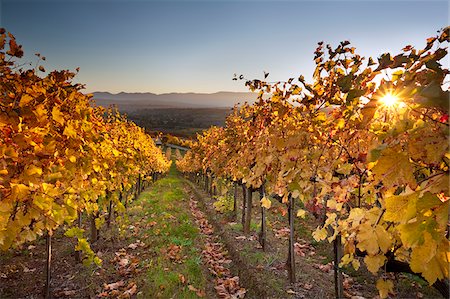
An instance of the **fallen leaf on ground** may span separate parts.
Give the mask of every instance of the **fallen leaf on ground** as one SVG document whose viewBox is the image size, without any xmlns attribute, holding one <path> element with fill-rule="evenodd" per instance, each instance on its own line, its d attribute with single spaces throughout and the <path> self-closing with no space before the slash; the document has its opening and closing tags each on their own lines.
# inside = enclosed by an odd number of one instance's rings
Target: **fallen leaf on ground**
<svg viewBox="0 0 450 299">
<path fill-rule="evenodd" d="M 128 248 L 130 249 L 134 249 L 133 250 L 137 248 L 139 245 L 136 243 L 131 243 L 133 244 L 129 244 Z"/>
<path fill-rule="evenodd" d="M 128 265 L 129 261 L 127 258 L 122 258 L 124 259 L 120 259 L 119 264 L 122 268 L 123 267 L 127 265 Z"/>
<path fill-rule="evenodd" d="M 286 292 L 289 294 L 294 295 L 298 293 L 292 290 L 293 289 L 288 289 Z"/>
<path fill-rule="evenodd" d="M 128 285 L 128 289 L 124 292 L 122 294 L 119 298 L 129 298 L 135 294 L 136 294 L 137 290 L 137 285 L 135 283 L 131 283 Z"/>
<path fill-rule="evenodd" d="M 282 228 L 280 229 L 275 231 L 275 236 L 278 238 L 287 238 L 290 232 L 290 229 L 288 228 Z"/>
<path fill-rule="evenodd" d="M 123 280 L 118 281 L 113 283 L 107 284 L 104 285 L 104 290 L 113 290 L 117 289 L 121 287 L 125 284 Z"/>
<path fill-rule="evenodd" d="M 319 269 L 323 272 L 328 273 L 333 269 L 333 264 L 331 263 L 329 263 L 324 265 L 322 264 L 314 264 L 314 268 L 315 267 Z"/>
</svg>

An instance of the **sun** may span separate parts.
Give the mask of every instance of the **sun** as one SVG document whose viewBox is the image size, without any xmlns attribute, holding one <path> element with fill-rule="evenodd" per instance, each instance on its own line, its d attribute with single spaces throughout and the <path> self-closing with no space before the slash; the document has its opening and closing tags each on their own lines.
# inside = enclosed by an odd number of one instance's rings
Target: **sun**
<svg viewBox="0 0 450 299">
<path fill-rule="evenodd" d="M 384 106 L 388 107 L 392 107 L 399 103 L 399 98 L 395 95 L 391 93 L 388 93 L 381 98 L 380 97 L 380 101 Z"/>
</svg>

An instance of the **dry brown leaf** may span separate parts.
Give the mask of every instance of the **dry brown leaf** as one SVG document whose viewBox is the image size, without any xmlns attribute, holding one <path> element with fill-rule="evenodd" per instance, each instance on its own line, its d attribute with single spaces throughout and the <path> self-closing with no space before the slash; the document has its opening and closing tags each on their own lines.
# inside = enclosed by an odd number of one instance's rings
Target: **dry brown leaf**
<svg viewBox="0 0 450 299">
<path fill-rule="evenodd" d="M 129 298 L 135 294 L 137 293 L 137 285 L 135 283 L 131 283 L 128 285 L 128 289 L 120 296 L 123 298 Z"/>
<path fill-rule="evenodd" d="M 126 267 L 124 266 L 128 265 L 129 261 L 127 258 L 123 258 L 119 260 L 119 265 L 122 267 Z"/>
<path fill-rule="evenodd" d="M 246 293 L 247 292 L 245 288 L 240 288 L 237 292 L 233 294 L 233 297 L 238 298 L 244 298 Z"/>
<path fill-rule="evenodd" d="M 129 244 L 128 247 L 129 249 L 133 249 L 133 250 L 137 248 L 139 245 L 138 243 L 131 243 L 133 244 Z"/>
<path fill-rule="evenodd" d="M 108 297 L 109 296 L 108 292 L 103 292 L 99 294 L 98 293 L 97 297 L 104 298 Z"/>
<path fill-rule="evenodd" d="M 288 289 L 286 292 L 291 295 L 294 295 L 298 293 L 291 289 Z"/>
<path fill-rule="evenodd" d="M 118 281 L 113 283 L 107 284 L 104 285 L 104 290 L 115 290 L 125 285 L 124 281 L 122 280 Z"/>
</svg>

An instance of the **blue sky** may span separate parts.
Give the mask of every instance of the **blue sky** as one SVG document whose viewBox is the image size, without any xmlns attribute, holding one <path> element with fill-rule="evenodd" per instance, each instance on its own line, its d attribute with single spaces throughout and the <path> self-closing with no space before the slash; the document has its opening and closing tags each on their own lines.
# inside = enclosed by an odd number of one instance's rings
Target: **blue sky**
<svg viewBox="0 0 450 299">
<path fill-rule="evenodd" d="M 243 82 L 231 80 L 234 73 L 243 74 L 248 78 L 261 78 L 264 71 L 268 71 L 270 81 L 285 80 L 303 74 L 309 80 L 313 71 L 313 53 L 318 41 L 335 44 L 343 40 L 350 40 L 360 54 L 375 57 L 386 51 L 397 53 L 406 44 L 423 47 L 427 38 L 449 24 L 449 6 L 448 1 L 286 1 L 260 1 L 256 0 L 212 1 L 143 1 L 70 0 L 46 1 L 0 0 L 0 25 L 13 33 L 25 49 L 26 61 L 35 62 L 34 53 L 38 52 L 48 58 L 44 65 L 47 70 L 81 68 L 76 81 L 86 84 L 86 92 L 100 91 L 119 92 L 193 92 L 246 91 Z"/>
</svg>

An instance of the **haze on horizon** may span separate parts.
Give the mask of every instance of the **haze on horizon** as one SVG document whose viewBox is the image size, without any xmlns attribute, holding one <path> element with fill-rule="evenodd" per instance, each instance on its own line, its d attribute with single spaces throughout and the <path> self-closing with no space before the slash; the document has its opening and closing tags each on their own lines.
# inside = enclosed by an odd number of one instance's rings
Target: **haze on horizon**
<svg viewBox="0 0 450 299">
<path fill-rule="evenodd" d="M 424 46 L 426 38 L 434 35 L 436 31 L 448 25 L 449 15 L 449 1 L 407 1 L 260 1 L 256 0 L 212 1 L 114 1 L 92 0 L 73 1 L 25 0 L 0 0 L 0 25 L 15 35 L 19 43 L 23 45 L 26 56 L 24 61 L 36 63 L 34 53 L 39 52 L 48 59 L 43 64 L 47 70 L 81 68 L 75 80 L 86 85 L 86 92 L 102 91 L 114 93 L 125 92 L 151 92 L 156 94 L 178 92 L 212 93 L 220 91 L 248 91 L 242 81 L 232 81 L 233 73 L 244 74 L 248 79 L 263 78 L 263 71 L 270 72 L 269 81 L 283 80 L 303 74 L 309 80 L 314 69 L 313 54 L 319 40 L 335 45 L 342 40 L 350 40 L 359 54 L 375 58 L 385 52 L 397 53 L 406 45 L 410 44 L 419 48 Z"/>
</svg>

